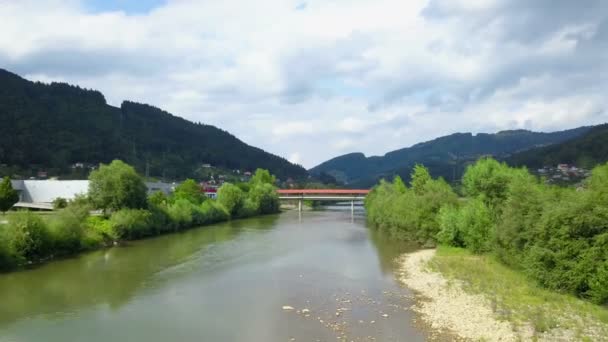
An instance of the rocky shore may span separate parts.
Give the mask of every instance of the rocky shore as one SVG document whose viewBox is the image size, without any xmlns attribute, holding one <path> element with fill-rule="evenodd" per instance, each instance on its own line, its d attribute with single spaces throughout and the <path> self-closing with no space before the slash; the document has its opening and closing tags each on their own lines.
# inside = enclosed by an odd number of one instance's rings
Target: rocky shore
<svg viewBox="0 0 608 342">
<path fill-rule="evenodd" d="M 414 308 L 433 329 L 449 331 L 465 339 L 493 341 L 514 341 L 521 340 L 522 336 L 516 332 L 510 323 L 495 319 L 490 302 L 480 295 L 472 295 L 464 292 L 461 285 L 456 282 L 447 280 L 440 274 L 429 270 L 427 264 L 435 254 L 435 250 L 428 249 L 407 254 L 399 258 L 400 271 L 399 278 L 405 285 L 416 292 L 419 300 Z"/>
<path fill-rule="evenodd" d="M 429 264 L 437 252 L 433 249 L 426 249 L 403 255 L 398 260 L 398 277 L 402 283 L 416 293 L 416 303 L 412 309 L 418 313 L 428 326 L 437 331 L 449 333 L 458 336 L 464 340 L 503 341 L 525 341 L 529 340 L 544 341 L 579 341 L 584 340 L 607 341 L 606 326 L 594 319 L 573 312 L 564 312 L 555 318 L 555 326 L 543 331 L 538 331 L 532 322 L 519 321 L 515 325 L 513 321 L 498 318 L 499 309 L 486 297 L 482 294 L 473 294 L 464 290 L 466 285 L 460 279 L 446 278 L 443 274 L 433 271 Z M 585 322 L 581 324 L 572 324 L 573 314 L 576 321 Z M 545 306 L 539 306 L 537 310 L 547 310 Z"/>
</svg>

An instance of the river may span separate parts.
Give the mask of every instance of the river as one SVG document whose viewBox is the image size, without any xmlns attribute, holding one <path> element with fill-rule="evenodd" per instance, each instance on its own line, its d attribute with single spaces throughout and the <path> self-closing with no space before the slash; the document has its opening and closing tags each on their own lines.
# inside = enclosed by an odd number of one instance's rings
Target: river
<svg viewBox="0 0 608 342">
<path fill-rule="evenodd" d="M 351 218 L 350 211 L 322 210 L 299 213 L 292 211 L 277 215 L 235 221 L 131 243 L 125 246 L 83 254 L 73 258 L 52 262 L 30 270 L 0 275 L 0 341 L 253 341 L 419 341 L 428 338 L 424 330 L 414 324 L 414 315 L 409 308 L 413 303 L 410 293 L 395 281 L 393 258 L 408 250 L 407 246 L 392 242 L 366 227 L 364 218 L 360 213 Z M 292 306 L 294 310 L 284 310 L 283 306 Z"/>
</svg>

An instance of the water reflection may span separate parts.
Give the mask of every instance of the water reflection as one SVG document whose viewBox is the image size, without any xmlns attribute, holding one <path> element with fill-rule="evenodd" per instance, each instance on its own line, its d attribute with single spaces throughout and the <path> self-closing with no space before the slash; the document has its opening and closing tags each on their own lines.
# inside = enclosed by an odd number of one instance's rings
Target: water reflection
<svg viewBox="0 0 608 342">
<path fill-rule="evenodd" d="M 329 341 L 343 338 L 361 342 L 372 336 L 378 341 L 423 341 L 426 335 L 411 325 L 410 301 L 407 291 L 399 287 L 392 274 L 392 259 L 408 247 L 401 244 L 395 244 L 380 233 L 366 229 L 364 213 L 359 211 L 353 217 L 349 209 L 338 211 L 322 211 L 288 212 L 280 215 L 233 222 L 134 243 L 130 246 L 91 253 L 73 259 L 50 263 L 34 270 L 0 276 L 0 341 L 105 341 L 110 340 L 147 341 L 266 341 L 313 340 Z M 295 312 L 304 308 L 310 310 L 310 316 Z M 296 310 L 285 312 L 283 305 L 292 305 Z"/>
<path fill-rule="evenodd" d="M 0 327 L 15 321 L 47 314 L 61 313 L 67 315 L 88 306 L 104 304 L 113 309 L 118 309 L 136 295 L 143 286 L 153 275 L 186 262 L 195 255 L 212 245 L 232 240 L 246 229 L 259 231 L 273 229 L 279 215 L 271 215 L 252 219 L 229 222 L 145 240 L 132 242 L 128 245 L 84 254 L 68 259 L 52 262 L 30 270 L 0 275 Z"/>
</svg>

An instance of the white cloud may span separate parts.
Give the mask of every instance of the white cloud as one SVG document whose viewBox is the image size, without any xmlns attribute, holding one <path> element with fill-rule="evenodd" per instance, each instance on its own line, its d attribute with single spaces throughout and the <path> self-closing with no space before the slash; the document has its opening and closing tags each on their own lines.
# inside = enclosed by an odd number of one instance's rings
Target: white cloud
<svg viewBox="0 0 608 342">
<path fill-rule="evenodd" d="M 608 78 L 608 11 L 607 2 L 592 0 L 584 7 L 574 1 L 558 1 L 490 0 L 460 1 L 430 0 L 309 0 L 303 9 L 300 1 L 269 0 L 251 1 L 213 1 L 173 0 L 145 14 L 128 15 L 123 12 L 89 13 L 79 0 L 0 0 L 0 66 L 40 81 L 62 80 L 101 90 L 111 104 L 118 105 L 125 99 L 149 103 L 191 120 L 217 125 L 251 144 L 295 160 L 309 167 L 340 153 L 358 151 L 374 155 L 456 131 L 492 131 L 510 128 L 553 130 L 606 121 Z"/>
</svg>

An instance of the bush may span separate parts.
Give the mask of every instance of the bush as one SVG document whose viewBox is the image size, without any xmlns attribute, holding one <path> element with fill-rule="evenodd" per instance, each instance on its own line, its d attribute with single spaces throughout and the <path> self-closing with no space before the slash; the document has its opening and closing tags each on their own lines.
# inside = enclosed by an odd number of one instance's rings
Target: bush
<svg viewBox="0 0 608 342">
<path fill-rule="evenodd" d="M 250 217 L 254 216 L 258 214 L 258 209 L 256 204 L 252 199 L 248 198 L 246 198 L 243 203 L 243 204 L 238 211 L 235 216 L 235 217 L 242 218 Z"/>
<path fill-rule="evenodd" d="M 52 203 L 54 209 L 56 210 L 66 208 L 68 204 L 68 202 L 65 198 L 59 197 L 58 197 L 54 199 Z"/>
<path fill-rule="evenodd" d="M 201 209 L 205 216 L 207 220 L 205 223 L 210 224 L 208 223 L 213 223 L 225 221 L 230 219 L 230 215 L 227 209 L 220 204 L 214 200 L 208 200 L 201 205 Z"/>
<path fill-rule="evenodd" d="M 9 250 L 15 255 L 19 263 L 30 261 L 37 261 L 51 255 L 52 240 L 46 225 L 39 216 L 28 212 L 19 212 L 11 217 L 9 221 L 9 226 L 6 230 L 6 236 Z"/>
<path fill-rule="evenodd" d="M 193 205 L 187 200 L 182 199 L 176 201 L 168 207 L 168 214 L 171 220 L 175 225 L 176 229 L 182 229 L 187 228 L 192 226 L 193 218 Z"/>
<path fill-rule="evenodd" d="M 227 209 L 231 216 L 236 216 L 239 211 L 243 205 L 245 198 L 243 191 L 238 187 L 232 184 L 228 183 L 224 183 L 219 189 L 217 195 L 217 201 L 221 204 Z"/>
<path fill-rule="evenodd" d="M 249 210 L 253 209 L 253 215 L 258 213 L 261 214 L 266 214 L 275 213 L 279 212 L 280 205 L 278 196 L 273 185 L 265 183 L 255 185 L 249 192 L 249 197 L 251 201 Z"/>
<path fill-rule="evenodd" d="M 49 230 L 53 243 L 53 249 L 55 253 L 66 254 L 75 253 L 84 248 L 82 242 L 85 231 L 86 221 L 89 212 L 88 208 L 84 208 L 78 205 L 70 205 L 65 209 L 58 213 L 55 219 L 49 223 Z"/>
<path fill-rule="evenodd" d="M 110 221 L 113 230 L 118 238 L 121 239 L 131 240 L 148 236 L 158 234 L 150 220 L 151 216 L 150 212 L 142 209 L 122 209 L 112 214 Z"/>
<path fill-rule="evenodd" d="M 184 199 L 196 205 L 198 205 L 205 201 L 207 197 L 205 195 L 202 190 L 201 186 L 191 179 L 187 179 L 176 187 L 172 197 L 176 200 Z"/>
<path fill-rule="evenodd" d="M 412 174 L 411 188 L 407 188 L 399 177 L 395 177 L 392 183 L 382 181 L 367 197 L 365 203 L 368 220 L 374 225 L 385 229 L 393 236 L 399 239 L 415 241 L 426 244 L 434 244 L 439 228 L 438 216 L 440 208 L 446 205 L 454 205 L 457 200 L 456 196 L 449 185 L 441 179 L 436 180 L 431 178 L 426 168 L 417 165 Z"/>
<path fill-rule="evenodd" d="M 105 218 L 100 216 L 91 216 L 86 219 L 85 223 L 86 227 L 86 231 L 84 245 L 87 246 L 93 246 L 102 242 L 107 244 L 114 241 L 118 240 L 119 238 L 116 233 L 113 229 L 111 222 Z"/>
</svg>

